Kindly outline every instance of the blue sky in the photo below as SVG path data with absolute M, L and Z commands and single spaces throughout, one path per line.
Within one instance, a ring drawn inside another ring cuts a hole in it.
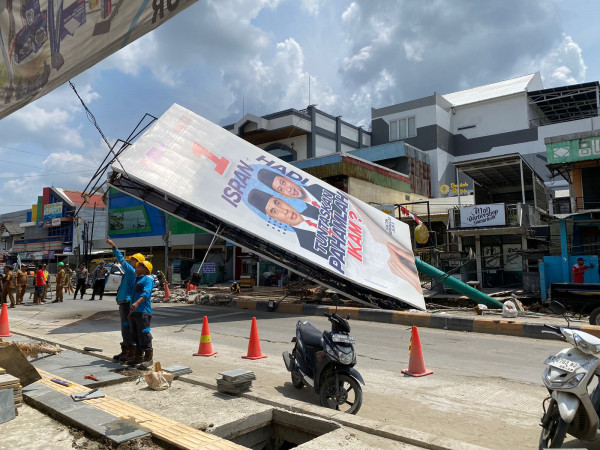
M 600 18 L 600 1 L 506 0 L 502 2 L 473 0 L 387 1 L 355 0 L 201 0 L 165 24 L 72 80 L 111 143 L 127 136 L 145 112 L 158 116 L 176 102 L 221 125 L 236 122 L 242 115 L 242 104 L 246 113 L 262 115 L 289 108 L 304 109 L 309 103 L 309 78 L 311 102 L 332 115 L 342 115 L 347 122 L 368 127 L 371 107 L 380 107 L 437 93 L 443 94 L 540 71 L 546 87 L 599 80 L 600 44 L 597 25 L 589 18 Z M 67 84 L 0 121 L 0 186 L 4 194 L 0 203 L 0 213 L 30 207 L 45 185 L 82 190 L 108 150 Z

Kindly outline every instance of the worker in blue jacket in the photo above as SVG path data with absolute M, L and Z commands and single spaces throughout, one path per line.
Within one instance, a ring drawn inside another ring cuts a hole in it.
M 136 347 L 134 358 L 126 363 L 129 366 L 136 366 L 141 370 L 148 370 L 153 364 L 153 354 L 151 328 L 150 328 L 152 316 L 151 296 L 154 285 L 153 279 L 149 276 L 153 269 L 152 264 L 148 261 L 144 261 L 136 266 L 136 279 L 131 294 L 130 318 L 132 330 Z
M 136 276 L 135 269 L 138 264 L 146 260 L 142 253 L 137 253 L 131 256 L 126 260 L 113 241 L 109 237 L 106 242 L 112 247 L 113 253 L 117 259 L 124 273 L 116 295 L 116 299 L 119 309 L 122 339 L 121 346 L 121 353 L 113 356 L 113 360 L 117 362 L 125 362 L 135 357 L 135 344 L 128 316 L 131 303 L 131 295 Z

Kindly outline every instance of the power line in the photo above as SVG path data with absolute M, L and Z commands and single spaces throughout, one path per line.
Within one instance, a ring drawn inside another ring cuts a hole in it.
M 51 153 L 51 155 L 46 155 L 28 151 L 10 147 L 0 145 L 0 148 L 2 148 L 13 151 L 29 154 L 37 156 L 56 159 L 60 157 L 57 156 L 53 157 Z M 88 164 L 85 164 L 72 161 L 68 161 L 69 164 L 82 165 L 80 166 L 90 167 L 94 167 Z M 2 161 L 5 162 L 9 162 L 7 161 Z
M 92 170 L 87 170 L 89 171 L 69 172 L 61 172 L 44 174 L 34 175 L 27 175 L 11 177 L 0 177 L 0 180 L 15 179 L 27 178 L 42 177 L 51 177 L 57 175 L 67 175 L 82 174 L 86 174 L 94 171 Z

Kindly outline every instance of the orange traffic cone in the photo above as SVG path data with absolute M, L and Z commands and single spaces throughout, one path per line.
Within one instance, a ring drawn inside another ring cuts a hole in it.
M 249 344 L 248 348 L 248 352 L 246 356 L 242 356 L 242 358 L 254 360 L 257 359 L 265 358 L 268 356 L 262 354 L 261 351 L 256 319 L 255 317 L 252 317 L 252 323 Z
M 166 300 L 170 298 L 171 294 L 169 289 L 168 284 L 165 280 L 164 282 L 164 300 Z
M 213 352 L 209 328 L 208 320 L 207 316 L 204 316 L 203 324 L 200 341 L 198 352 L 193 354 L 193 356 L 213 356 L 218 352 Z
M 413 326 L 412 329 L 412 334 L 409 349 L 410 358 L 409 359 L 409 368 L 401 371 L 403 374 L 417 377 L 425 376 L 433 373 L 433 371 L 426 369 L 425 363 L 423 357 L 420 340 L 417 327 Z
M 2 307 L 0 314 L 0 337 L 8 337 L 12 336 L 9 329 L 8 313 L 7 308 L 7 304 L 3 302 Z
M 187 293 L 193 290 L 194 291 L 196 291 L 196 286 L 190 283 L 187 284 L 189 285 L 187 285 L 185 293 Z

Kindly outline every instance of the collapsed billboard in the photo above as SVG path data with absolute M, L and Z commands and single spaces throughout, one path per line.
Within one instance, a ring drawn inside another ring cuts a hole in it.
M 42 96 L 153 29 L 198 0 L 84 0 L 0 0 L 0 119 Z
M 138 198 L 292 270 L 305 275 L 358 301 L 373 304 L 402 302 L 420 309 L 426 309 L 411 247 L 408 226 L 394 218 L 284 162 L 213 123 L 178 105 L 173 105 L 134 145 L 123 152 L 109 181 L 112 186 Z

